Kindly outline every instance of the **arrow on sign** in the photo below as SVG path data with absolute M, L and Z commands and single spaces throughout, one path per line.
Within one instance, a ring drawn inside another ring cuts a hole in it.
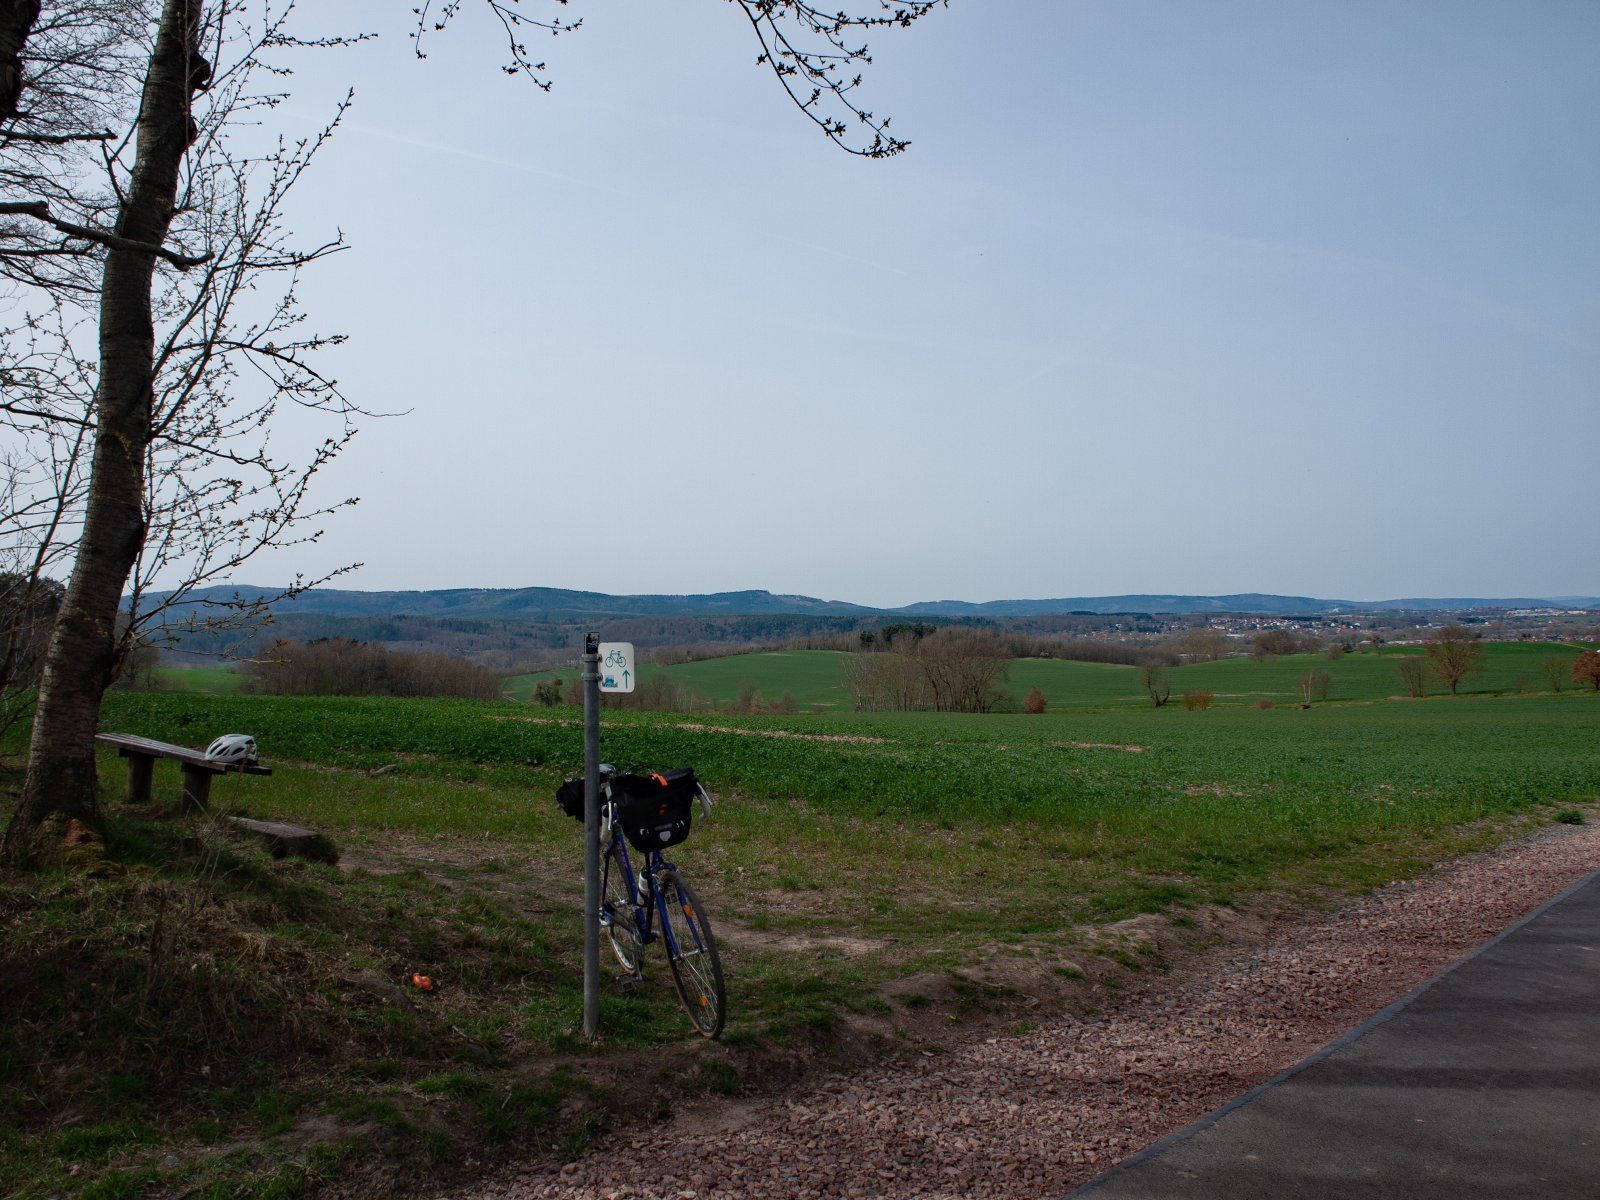
M 624 687 L 628 687 L 631 676 L 629 671 L 624 670 L 622 674 Z

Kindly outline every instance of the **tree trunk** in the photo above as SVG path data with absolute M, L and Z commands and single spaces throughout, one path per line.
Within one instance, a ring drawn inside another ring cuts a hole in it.
M 101 292 L 95 446 L 85 520 L 70 581 L 50 641 L 37 706 L 22 800 L 5 834 L 4 858 L 15 863 L 29 858 L 38 826 L 53 813 L 98 825 L 94 740 L 102 698 L 117 665 L 117 627 L 122 593 L 145 534 L 143 515 L 144 457 L 150 434 L 154 360 L 152 293 L 155 254 L 129 245 L 162 246 L 172 221 L 181 165 L 191 140 L 191 56 L 196 55 L 201 5 L 198 0 L 166 0 L 144 85 L 137 127 L 136 154 L 115 231 L 127 240 L 107 250 Z
M 39 15 L 41 0 L 0 0 L 0 125 L 15 119 L 19 109 L 23 86 L 22 63 L 21 56 L 29 35 Z

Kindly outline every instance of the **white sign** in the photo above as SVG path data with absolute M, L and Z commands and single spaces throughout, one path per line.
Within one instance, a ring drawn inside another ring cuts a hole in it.
M 600 688 L 601 692 L 633 693 L 636 679 L 634 646 L 630 643 L 617 642 L 611 643 L 601 642 L 598 646 L 600 661 L 599 667 L 601 675 Z

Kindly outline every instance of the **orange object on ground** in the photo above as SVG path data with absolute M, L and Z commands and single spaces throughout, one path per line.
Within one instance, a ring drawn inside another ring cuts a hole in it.
M 419 972 L 414 972 L 411 976 L 411 983 L 420 990 L 426 992 L 431 992 L 435 990 L 435 986 L 434 981 L 430 977 Z

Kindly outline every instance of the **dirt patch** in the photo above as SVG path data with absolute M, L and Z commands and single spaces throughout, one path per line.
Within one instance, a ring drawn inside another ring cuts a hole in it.
M 1142 753 L 1148 748 L 1144 745 L 1130 744 L 1100 743 L 1079 741 L 1064 741 L 1051 743 L 1057 746 L 1068 746 L 1083 749 L 1103 749 L 1131 753 Z
M 759 930 L 724 922 L 720 930 L 722 940 L 736 947 L 801 954 L 817 954 L 836 953 L 846 959 L 855 959 L 880 954 L 888 948 L 888 943 L 880 939 L 856 937 L 843 935 L 806 935 Z
M 678 723 L 674 727 L 684 731 L 717 733 L 741 736 L 750 736 L 823 742 L 866 744 L 883 744 L 887 739 L 880 737 L 863 735 L 815 734 L 783 730 L 752 729 L 693 723 Z
M 1193 784 L 1184 786 L 1183 790 L 1184 794 L 1189 796 L 1210 795 L 1221 797 L 1245 798 L 1249 793 L 1241 789 L 1230 787 L 1218 782 L 1213 782 L 1206 784 Z

